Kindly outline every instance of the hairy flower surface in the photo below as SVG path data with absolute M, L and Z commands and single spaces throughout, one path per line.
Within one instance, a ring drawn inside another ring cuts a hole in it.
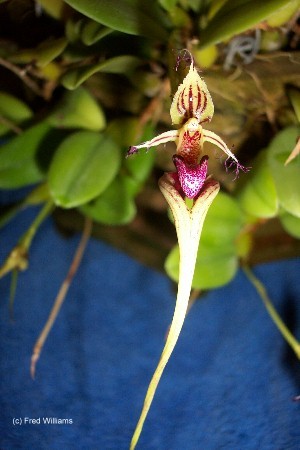
M 191 60 L 190 68 L 188 73 L 178 88 L 175 94 L 171 105 L 170 114 L 173 124 L 182 126 L 177 130 L 171 130 L 139 145 L 130 147 L 128 152 L 128 156 L 137 152 L 142 148 L 148 148 L 172 141 L 177 145 L 176 152 L 173 159 L 177 171 L 178 181 L 180 185 L 182 194 L 187 197 L 193 199 L 199 195 L 207 174 L 207 162 L 208 156 L 203 154 L 203 148 L 204 142 L 208 141 L 217 146 L 227 155 L 226 167 L 230 167 L 233 163 L 236 167 L 235 171 L 237 176 L 240 170 L 247 172 L 249 170 L 241 165 L 222 139 L 218 135 L 211 131 L 204 129 L 201 124 L 211 121 L 214 111 L 214 106 L 211 96 L 205 83 L 198 73 L 194 65 L 193 59 L 190 56 Z M 202 159 L 204 155 L 206 159 Z

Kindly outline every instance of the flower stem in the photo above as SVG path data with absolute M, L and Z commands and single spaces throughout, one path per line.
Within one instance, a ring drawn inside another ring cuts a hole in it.
M 284 338 L 288 343 L 291 347 L 295 353 L 298 359 L 300 359 L 300 343 L 296 339 L 288 328 L 282 320 L 271 301 L 265 288 L 263 284 L 255 275 L 251 269 L 248 265 L 244 263 L 242 267 L 248 279 L 252 283 L 264 304 L 267 310 L 273 321 Z

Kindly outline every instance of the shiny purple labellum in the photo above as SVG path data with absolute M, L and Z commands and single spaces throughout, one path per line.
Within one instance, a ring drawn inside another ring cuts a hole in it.
M 208 155 L 203 156 L 199 164 L 195 165 L 190 165 L 186 163 L 182 157 L 178 155 L 173 155 L 173 161 L 177 170 L 179 182 L 182 190 L 185 196 L 191 199 L 196 198 L 199 194 L 204 183 L 207 175 L 208 163 Z

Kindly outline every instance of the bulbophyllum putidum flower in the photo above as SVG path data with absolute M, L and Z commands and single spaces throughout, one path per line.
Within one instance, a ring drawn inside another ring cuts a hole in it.
M 159 186 L 173 214 L 178 240 L 180 256 L 178 289 L 175 310 L 167 339 L 158 364 L 148 388 L 141 414 L 130 445 L 131 450 L 135 448 L 162 374 L 175 346 L 182 328 L 186 314 L 188 305 L 202 228 L 206 214 L 212 202 L 219 190 L 219 183 L 211 178 L 207 178 L 208 162 L 208 156 L 202 153 L 205 140 L 214 144 L 227 154 L 226 169 L 235 163 L 237 176 L 239 170 L 248 171 L 239 162 L 220 137 L 216 134 L 203 128 L 202 124 L 211 120 L 214 112 L 214 106 L 211 96 L 205 83 L 200 77 L 196 69 L 191 55 L 189 54 L 191 64 L 189 71 L 174 96 L 170 111 L 172 123 L 181 127 L 177 130 L 171 130 L 139 145 L 130 147 L 128 156 L 137 153 L 139 149 L 152 147 L 172 141 L 176 143 L 177 148 L 173 158 L 176 172 L 165 173 L 159 181 Z M 192 199 L 192 207 L 186 202 L 186 198 Z

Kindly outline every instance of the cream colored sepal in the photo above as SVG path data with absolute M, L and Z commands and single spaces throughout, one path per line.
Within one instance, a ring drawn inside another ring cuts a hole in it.
M 175 187 L 172 175 L 166 173 L 159 179 L 159 187 L 171 209 L 174 217 L 175 224 L 178 240 L 180 255 L 179 278 L 177 296 L 175 309 L 172 321 L 166 342 L 156 369 L 148 387 L 142 411 L 131 442 L 130 450 L 134 450 L 136 446 L 162 374 L 176 344 L 183 325 L 189 300 L 201 233 L 205 217 L 210 206 L 219 191 L 219 183 L 211 179 L 206 181 L 203 187 L 200 195 L 195 201 L 192 208 L 188 208 L 184 200 Z

